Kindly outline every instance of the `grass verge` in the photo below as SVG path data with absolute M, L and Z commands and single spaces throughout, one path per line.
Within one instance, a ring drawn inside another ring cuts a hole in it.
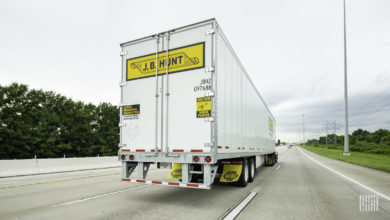
M 363 166 L 380 170 L 390 172 L 390 156 L 382 154 L 373 154 L 358 152 L 349 152 L 352 154 L 349 156 L 343 156 L 343 150 L 339 149 L 330 149 L 322 147 L 306 146 L 301 146 L 305 149 L 314 153 L 327 157 L 354 164 Z

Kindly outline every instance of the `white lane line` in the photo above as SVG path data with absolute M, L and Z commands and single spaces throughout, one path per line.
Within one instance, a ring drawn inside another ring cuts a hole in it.
M 96 199 L 112 195 L 124 192 L 133 190 L 150 186 L 151 185 L 143 185 L 139 186 L 122 190 L 117 191 L 109 193 L 107 193 L 95 196 L 85 198 L 68 202 L 63 203 L 56 205 L 52 206 L 55 207 L 69 205 L 76 204 L 74 203 L 79 203 L 94 199 Z
M 53 183 L 65 182 L 67 181 L 80 180 L 92 178 L 109 176 L 114 175 L 121 174 L 119 173 L 110 173 L 108 174 L 96 175 L 88 176 L 84 176 L 72 178 L 59 179 L 55 180 L 39 182 L 24 184 L 20 185 L 16 185 L 2 186 L 1 185 L 0 190 L 3 189 L 15 188 L 22 187 L 39 185 Z
M 276 169 L 277 171 L 280 167 L 280 166 L 279 164 L 278 167 Z
M 341 173 L 327 166 L 315 159 L 308 155 L 299 148 L 298 148 L 301 153 L 302 153 L 309 159 L 321 166 L 344 178 L 358 185 L 367 190 L 372 192 L 372 193 L 376 194 L 381 197 L 389 201 L 390 201 L 390 197 L 371 188 Z
M 226 213 L 224 217 L 221 218 L 224 220 L 234 220 L 242 211 L 253 199 L 257 194 L 256 192 L 251 192 L 251 193 L 237 204 L 233 209 L 229 210 L 227 214 Z

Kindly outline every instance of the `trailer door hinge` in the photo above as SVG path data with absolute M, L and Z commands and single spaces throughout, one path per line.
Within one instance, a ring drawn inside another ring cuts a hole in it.
M 128 124 L 125 123 L 119 123 L 119 127 L 124 127 Z
M 120 51 L 120 56 L 122 56 L 127 55 L 127 51 L 122 51 L 121 53 Z
M 119 147 L 126 147 L 126 144 L 119 143 L 118 146 Z
M 125 82 L 120 82 L 119 84 L 122 88 L 122 86 L 126 86 L 127 85 L 126 80 Z
M 121 107 L 128 105 L 125 103 L 119 103 L 118 106 Z
M 212 117 L 208 117 L 203 120 L 206 122 L 213 122 L 214 120 L 214 118 Z
M 206 92 L 205 92 L 204 96 L 207 97 L 213 97 L 215 95 L 214 91 L 208 91 Z
M 214 71 L 214 67 L 207 67 L 206 69 L 205 67 L 205 72 L 213 72 Z
M 204 143 L 204 146 L 207 147 L 212 147 L 213 145 L 213 143 Z
M 215 33 L 215 29 L 211 29 L 207 31 L 206 30 L 205 35 L 215 34 L 213 33 Z

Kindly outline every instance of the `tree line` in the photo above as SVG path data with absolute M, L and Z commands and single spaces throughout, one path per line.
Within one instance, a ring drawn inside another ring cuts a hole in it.
M 363 152 L 381 154 L 386 154 L 390 155 L 390 131 L 385 129 L 379 129 L 373 132 L 361 129 L 356 129 L 358 130 L 353 131 L 351 135 L 349 135 L 350 151 Z M 326 136 L 322 136 L 317 139 L 310 139 L 304 144 L 308 145 L 312 145 L 316 146 L 323 145 L 329 145 L 328 148 L 334 148 L 332 149 L 342 148 L 342 145 L 344 145 L 344 135 L 330 134 Z
M 0 159 L 20 159 L 37 157 L 42 158 L 70 157 L 103 156 L 117 155 L 119 136 L 119 107 L 107 103 L 100 103 L 99 105 L 87 104 L 80 101 L 76 101 L 51 91 L 45 91 L 33 89 L 29 89 L 27 85 L 15 83 L 5 86 L 0 85 Z

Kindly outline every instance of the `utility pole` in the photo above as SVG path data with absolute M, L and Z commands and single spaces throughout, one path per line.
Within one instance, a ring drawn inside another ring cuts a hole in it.
M 347 156 L 350 155 L 349 150 L 349 137 L 348 118 L 348 99 L 347 80 L 347 64 L 346 37 L 346 17 L 345 0 L 343 0 L 344 23 L 344 90 L 345 110 L 345 126 L 344 145 L 344 151 L 343 155 Z
M 326 146 L 328 143 L 328 121 L 326 121 L 326 130 L 325 128 L 326 132 Z
M 305 114 L 302 114 L 302 122 L 303 136 L 303 144 L 305 144 L 305 133 L 304 122 L 304 118 Z
M 337 144 L 337 140 L 336 127 L 336 119 L 334 122 L 334 144 L 336 145 Z

